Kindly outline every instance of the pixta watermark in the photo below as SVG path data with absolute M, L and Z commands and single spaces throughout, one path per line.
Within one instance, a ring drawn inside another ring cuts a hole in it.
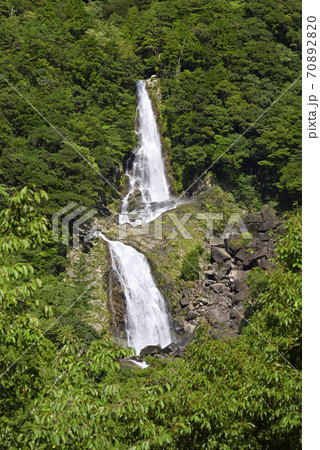
M 95 216 L 99 212 L 95 209 L 89 209 L 84 206 L 79 206 L 74 202 L 68 203 L 68 205 L 61 209 L 52 216 L 52 236 L 54 241 L 63 243 L 64 245 L 69 246 L 70 244 L 70 230 L 72 226 L 72 246 L 77 249 L 80 247 L 80 230 L 83 225 Z M 83 241 L 85 243 L 92 239 L 95 231 L 97 231 L 95 223 L 94 222 L 89 231 L 84 234 Z M 61 222 L 61 233 L 59 232 L 60 228 L 59 223 Z
M 145 223 L 138 226 L 132 226 L 129 222 L 133 223 L 138 216 L 133 213 L 128 215 L 128 223 L 120 224 L 115 223 L 108 228 L 99 231 L 94 221 L 89 229 L 87 222 L 97 214 L 97 210 L 93 209 L 88 210 L 83 206 L 78 206 L 75 202 L 71 202 L 52 216 L 52 230 L 53 240 L 62 243 L 67 246 L 71 245 L 77 249 L 80 247 L 80 233 L 81 235 L 81 242 L 86 243 L 94 238 L 98 237 L 100 231 L 108 235 L 112 239 L 123 241 L 135 236 L 141 236 L 146 235 L 149 239 L 158 240 L 175 240 L 179 235 L 179 238 L 193 240 L 192 230 L 195 225 L 194 220 L 202 221 L 200 227 L 205 230 L 207 239 L 212 238 L 215 234 L 216 244 L 221 243 L 230 236 L 234 234 L 241 234 L 244 239 L 251 239 L 252 237 L 245 225 L 239 213 L 232 213 L 227 217 L 222 213 L 186 213 L 180 216 L 174 212 L 166 213 L 165 217 L 160 216 L 151 222 Z M 227 219 L 227 224 L 219 235 L 216 232 L 217 225 L 222 221 L 226 222 Z

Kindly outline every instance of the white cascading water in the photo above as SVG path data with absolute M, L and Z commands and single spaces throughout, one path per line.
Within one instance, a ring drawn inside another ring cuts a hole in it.
M 119 224 L 127 223 L 134 226 L 152 221 L 166 211 L 172 209 L 176 206 L 175 200 L 171 198 L 168 185 L 165 174 L 160 135 L 158 129 L 156 119 L 148 93 L 144 81 L 140 80 L 137 84 L 138 98 L 139 130 L 139 146 L 134 155 L 134 160 L 131 168 L 125 172 L 129 179 L 129 191 L 122 203 L 122 211 L 119 217 Z M 135 196 L 138 190 L 141 196 L 138 202 L 140 207 L 129 213 L 129 200 L 131 196 Z
M 101 234 L 100 235 L 103 239 L 108 242 L 111 255 L 112 267 L 117 276 L 126 297 L 126 331 L 129 346 L 135 348 L 137 355 L 146 345 L 159 345 L 163 348 L 172 342 L 169 318 L 164 299 L 157 287 L 153 279 L 148 262 L 145 256 L 129 246 L 117 241 L 111 241 Z
M 101 237 L 108 242 L 111 255 L 112 267 L 117 276 L 126 297 L 126 330 L 128 345 L 136 349 L 137 354 L 148 345 L 159 345 L 163 348 L 172 342 L 169 317 L 165 302 L 153 279 L 149 265 L 145 256 L 133 248 L 118 241 L 110 241 L 100 233 Z M 128 223 L 133 226 L 150 222 L 167 210 L 175 208 L 177 202 L 170 197 L 169 187 L 166 179 L 159 132 L 157 126 L 156 119 L 144 82 L 140 80 L 137 84 L 138 96 L 139 128 L 139 148 L 135 154 L 131 170 L 126 172 L 129 178 L 129 191 L 122 204 L 122 213 L 119 217 L 119 224 Z M 140 204 L 134 212 L 134 218 L 129 211 L 129 195 L 134 195 L 137 190 L 141 193 Z

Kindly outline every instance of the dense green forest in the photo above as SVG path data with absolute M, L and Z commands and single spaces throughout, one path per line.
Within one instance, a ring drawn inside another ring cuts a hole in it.
M 0 448 L 124 449 L 135 448 L 297 449 L 301 444 L 301 217 L 299 208 L 301 193 L 300 35 L 301 7 L 299 0 L 250 0 L 246 1 L 212 0 L 110 0 L 92 1 L 70 0 L 1 0 L 0 5 L 0 205 L 0 377 Z M 75 269 L 77 284 L 67 278 L 67 248 L 51 240 L 50 224 L 52 214 L 70 202 L 96 208 L 102 216 L 118 203 L 123 185 L 123 167 L 135 144 L 136 81 L 157 74 L 161 88 L 160 126 L 176 193 L 191 195 L 201 181 L 197 179 L 210 165 L 210 176 L 220 187 L 231 194 L 240 207 L 255 211 L 267 201 L 284 214 L 285 232 L 277 242 L 274 272 L 253 271 L 249 284 L 256 310 L 239 338 L 216 341 L 207 327 L 200 327 L 184 358 L 171 362 L 152 361 L 151 367 L 137 372 L 119 366 L 119 360 L 131 352 L 113 344 L 107 329 L 99 333 L 83 318 L 90 307 L 90 288 L 81 255 Z M 253 123 L 270 107 L 257 123 Z
M 1 1 L 0 45 L 2 73 L 81 154 L 93 164 L 102 176 L 119 188 L 122 165 L 127 154 L 134 146 L 135 81 L 156 74 L 161 78 L 163 133 L 170 151 L 171 166 L 178 192 L 182 192 L 242 134 L 300 75 L 300 6 L 298 1 L 252 1 L 240 2 L 195 0 L 191 1 L 98 1 L 85 3 L 80 1 L 12 1 Z M 88 170 L 87 162 L 50 127 L 5 81 L 1 78 L 1 176 L 6 186 L 15 187 L 33 183 L 49 193 L 48 211 L 52 212 L 72 199 L 102 208 L 117 194 L 95 170 Z M 251 207 L 270 199 L 285 209 L 300 199 L 301 179 L 300 80 L 273 106 L 272 114 L 267 114 L 215 163 L 211 170 L 220 185 L 234 194 L 237 200 Z

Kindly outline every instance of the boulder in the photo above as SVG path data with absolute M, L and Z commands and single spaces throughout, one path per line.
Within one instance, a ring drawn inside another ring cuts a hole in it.
M 190 334 L 188 335 L 192 335 L 194 333 L 196 326 L 197 325 L 189 324 L 191 323 L 184 322 L 183 326 L 184 328 L 185 333 Z
M 267 257 L 268 253 L 268 251 L 266 247 L 262 247 L 247 255 L 243 262 L 244 268 L 250 268 L 256 265 L 257 265 L 258 260 L 262 258 Z
M 218 270 L 212 269 L 205 271 L 204 274 L 209 280 L 220 281 L 222 279 L 222 275 L 220 274 Z
M 286 226 L 282 223 L 281 222 L 277 228 L 277 233 L 278 235 L 282 235 L 285 234 L 286 230 L 285 227 Z
M 137 188 L 132 195 L 131 193 L 128 199 L 128 206 L 129 212 L 130 212 L 134 211 L 137 207 L 140 202 L 141 204 L 141 193 Z
M 186 320 L 189 321 L 196 319 L 198 316 L 199 318 L 199 313 L 198 313 L 195 311 L 189 311 L 187 315 Z
M 246 291 L 248 290 L 248 286 L 241 280 L 236 280 L 235 283 L 235 291 L 237 292 Z
M 277 223 L 278 224 L 276 220 L 269 219 L 263 222 L 263 223 L 259 225 L 258 230 L 259 233 L 263 232 L 264 233 L 277 227 Z
M 183 289 L 182 294 L 183 297 L 189 297 L 191 293 L 192 292 L 188 289 Z
M 222 248 L 221 248 L 213 246 L 211 248 L 211 254 L 212 260 L 218 262 L 216 263 L 221 263 L 227 261 L 225 260 L 231 259 L 231 256 Z
M 221 277 L 224 278 L 229 272 L 233 267 L 233 265 L 231 261 L 229 260 L 224 263 L 220 272 Z
M 247 290 L 243 290 L 234 295 L 233 300 L 233 304 L 237 304 L 246 300 L 247 298 Z
M 248 213 L 244 220 L 244 221 L 246 224 L 250 224 L 257 225 L 261 223 L 262 223 L 263 219 L 261 214 L 256 214 L 256 215 Z
M 176 343 L 172 343 L 162 349 L 162 353 L 164 354 L 177 353 L 179 352 L 179 347 Z
M 234 283 L 235 282 L 238 280 L 244 280 L 247 276 L 247 272 L 243 270 L 239 270 L 233 269 L 229 274 L 229 278 L 230 282 L 232 279 Z
M 229 291 L 228 287 L 223 283 L 215 283 L 212 287 L 215 292 L 223 293 L 224 292 Z
M 261 241 L 266 242 L 270 241 L 270 235 L 266 232 L 257 232 L 259 233 L 255 233 L 254 236 L 257 239 Z
M 265 270 L 270 269 L 274 266 L 268 259 L 264 258 L 258 261 L 258 267 L 260 267 L 260 268 Z
M 239 314 L 233 307 L 230 312 L 230 319 L 232 319 L 233 320 L 238 318 Z
M 238 251 L 242 248 L 247 246 L 249 241 L 250 240 L 244 240 L 242 234 L 236 234 L 238 235 L 233 234 L 225 241 L 226 245 L 226 249 L 229 254 L 233 256 L 235 256 Z
M 208 305 L 213 302 L 209 299 L 207 298 L 201 298 L 200 301 L 203 305 Z
M 184 297 L 180 299 L 180 304 L 182 308 L 183 308 L 189 305 L 190 303 L 190 299 L 188 297 Z
M 235 260 L 238 261 L 243 262 L 247 255 L 246 249 L 244 248 L 241 249 L 237 252 L 235 256 Z
M 219 293 L 211 293 L 210 296 L 210 304 L 216 304 L 220 302 L 221 300 L 221 295 L 217 294 Z
M 272 229 L 276 228 L 279 223 L 278 219 L 277 219 L 276 215 L 269 205 L 264 205 L 264 206 L 261 211 L 262 221 L 262 222 L 258 227 L 258 232 L 265 232 Z
M 224 248 L 224 240 L 219 237 L 211 237 L 210 240 L 210 245 L 213 246 Z
M 153 355 L 158 354 L 162 352 L 162 349 L 160 345 L 151 345 L 144 347 L 140 352 L 140 356 L 151 355 Z
M 213 321 L 215 325 L 221 325 L 229 320 L 229 314 L 227 310 L 218 306 L 213 306 L 209 308 L 208 308 L 206 312 L 206 317 L 209 321 Z
M 264 221 L 271 220 L 276 220 L 276 216 L 272 209 L 271 209 L 269 205 L 264 205 L 261 211 L 262 220 Z
M 222 295 L 224 300 L 227 301 L 228 304 L 230 304 L 230 301 L 232 303 L 234 296 L 234 294 L 230 292 L 226 292 L 228 293 L 223 293 Z

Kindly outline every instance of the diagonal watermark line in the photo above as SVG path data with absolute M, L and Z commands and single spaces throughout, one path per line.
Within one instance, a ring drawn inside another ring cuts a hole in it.
M 99 175 L 108 185 L 122 197 L 123 197 L 121 193 L 104 177 L 101 173 L 74 145 L 66 138 L 64 136 L 50 121 L 44 117 L 42 113 L 19 91 L 4 75 L 0 73 L 0 75 L 7 84 L 24 100 L 28 103 L 31 108 L 54 130 L 70 147 L 78 153 L 78 155 L 82 157 Z
M 279 352 L 273 344 L 268 341 L 268 339 L 263 336 L 261 332 L 254 327 L 245 317 L 245 316 L 238 312 L 229 300 L 223 296 L 219 291 L 212 286 L 215 292 L 223 298 L 236 312 L 263 340 L 269 345 L 271 346 L 271 347 L 285 362 L 301 376 L 301 374 L 298 369 L 295 368 L 286 357 Z M 180 255 L 192 268 L 198 272 L 199 272 L 182 254 L 178 251 Z M 204 280 L 205 278 L 201 273 L 200 275 Z
M 0 380 L 25 354 L 51 329 L 59 320 L 60 320 L 62 316 L 68 312 L 83 296 L 86 292 L 100 280 L 112 267 L 113 266 L 109 266 L 95 281 L 91 283 L 81 295 L 70 305 L 63 312 L 38 338 L 12 363 L 0 376 Z M 114 261 L 118 261 L 121 257 L 117 257 Z
M 211 164 L 186 190 L 179 196 L 179 199 L 199 181 L 212 167 L 218 160 L 246 134 L 260 119 L 262 117 L 288 92 L 300 79 L 302 76 L 301 74 L 297 79 L 290 84 L 288 88 L 286 88 L 268 108 L 264 111 L 261 114 L 254 122 L 252 122 L 242 134 L 236 138 L 234 142 L 213 162 Z

